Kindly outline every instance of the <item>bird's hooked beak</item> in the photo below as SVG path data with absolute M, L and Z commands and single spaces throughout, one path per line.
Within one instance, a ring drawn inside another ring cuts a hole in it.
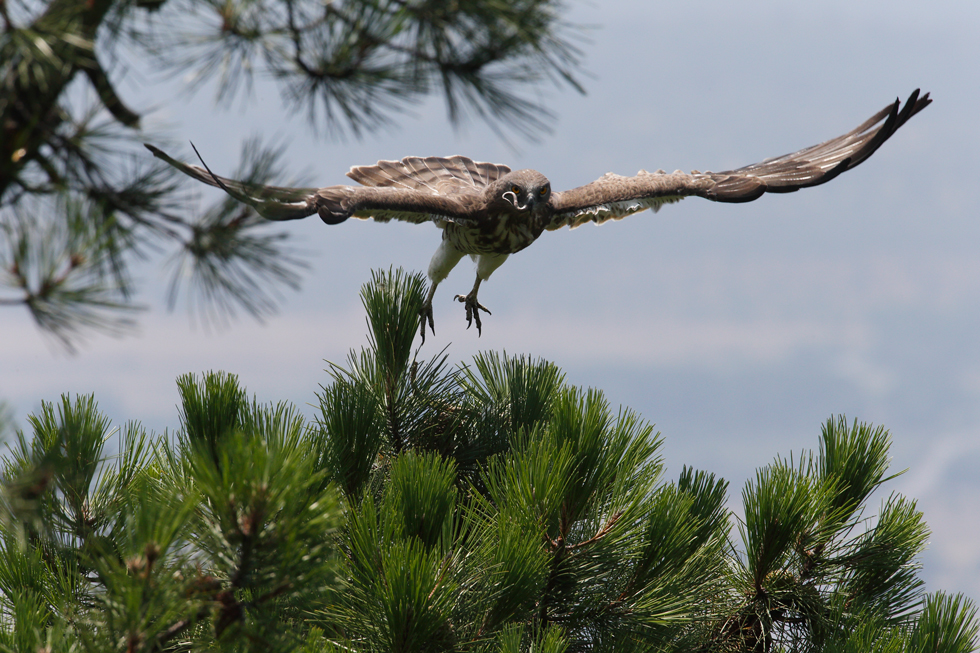
M 529 197 L 527 203 L 523 205 L 519 205 L 517 195 L 511 191 L 507 191 L 501 196 L 508 201 L 519 211 L 524 211 L 530 209 L 533 205 L 533 197 Z

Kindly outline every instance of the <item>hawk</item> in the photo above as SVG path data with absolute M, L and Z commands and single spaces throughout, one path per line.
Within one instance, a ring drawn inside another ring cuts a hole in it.
M 785 193 L 823 184 L 866 160 L 909 119 L 931 103 L 928 92 L 921 97 L 917 88 L 903 106 L 898 99 L 846 134 L 789 154 L 724 172 L 641 171 L 631 177 L 608 173 L 588 184 L 566 191 L 553 191 L 547 177 L 532 169 L 513 171 L 505 165 L 473 161 L 466 157 L 406 157 L 399 161 L 379 161 L 376 165 L 352 167 L 347 175 L 362 186 L 337 185 L 320 188 L 289 188 L 249 184 L 214 175 L 209 169 L 181 163 L 150 144 L 145 146 L 156 156 L 195 179 L 220 188 L 239 201 L 249 204 L 264 218 L 275 221 L 299 219 L 316 214 L 328 225 L 340 224 L 350 217 L 385 222 L 397 220 L 415 223 L 432 222 L 442 230 L 442 239 L 427 268 L 430 286 L 419 318 L 423 343 L 427 324 L 434 334 L 432 302 L 437 287 L 466 254 L 476 261 L 476 281 L 468 294 L 454 297 L 464 304 L 468 326 L 474 323 L 482 334 L 481 311 L 491 314 L 478 300 L 479 287 L 511 255 L 526 248 L 545 232 L 565 227 L 574 228 L 589 222 L 600 224 L 695 196 L 718 202 L 749 202 L 767 193 Z

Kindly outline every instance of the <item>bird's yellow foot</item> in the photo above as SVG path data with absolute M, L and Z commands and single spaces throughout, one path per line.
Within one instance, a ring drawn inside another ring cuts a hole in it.
M 459 302 L 464 303 L 466 309 L 467 329 L 475 322 L 478 330 L 478 335 L 482 335 L 482 325 L 479 313 L 480 309 L 489 315 L 493 315 L 489 310 L 478 302 L 475 293 L 471 293 L 465 296 L 459 294 L 454 298 Z
M 435 335 L 433 314 L 432 303 L 427 301 L 423 305 L 420 311 L 420 333 L 422 344 L 424 344 L 427 323 L 434 336 Z

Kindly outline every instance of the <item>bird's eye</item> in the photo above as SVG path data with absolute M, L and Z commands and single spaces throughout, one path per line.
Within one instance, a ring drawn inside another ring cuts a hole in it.
M 521 189 L 517 186 L 515 185 L 511 187 L 511 191 L 516 194 L 519 194 L 520 190 Z
M 539 192 L 542 196 L 546 195 L 548 191 L 548 188 L 546 187 L 542 187 Z

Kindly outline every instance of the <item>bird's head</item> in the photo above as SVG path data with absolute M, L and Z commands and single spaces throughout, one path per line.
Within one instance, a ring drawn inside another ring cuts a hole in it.
M 535 170 L 526 169 L 510 172 L 502 177 L 488 187 L 489 202 L 492 207 L 516 213 L 530 212 L 547 204 L 551 196 L 551 188 L 549 180 L 543 175 Z

